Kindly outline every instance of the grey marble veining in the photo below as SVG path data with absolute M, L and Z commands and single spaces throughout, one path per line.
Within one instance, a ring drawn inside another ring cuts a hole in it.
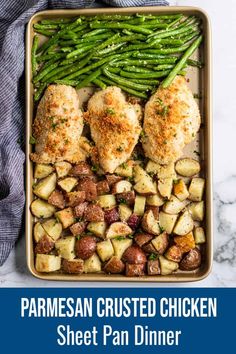
M 236 100 L 235 96 L 236 68 L 236 48 L 235 44 L 236 32 L 236 0 L 227 0 L 223 2 L 212 0 L 178 0 L 172 2 L 173 5 L 202 7 L 209 15 L 211 20 L 213 33 L 213 78 L 214 96 L 213 105 L 214 109 L 213 118 L 214 125 L 213 130 L 214 171 L 213 175 L 214 183 L 214 259 L 212 272 L 207 278 L 202 281 L 194 283 L 170 285 L 177 287 L 236 287 L 236 117 Z M 64 283 L 41 281 L 30 275 L 26 267 L 25 254 L 25 242 L 23 237 L 16 245 L 16 247 L 3 267 L 0 268 L 0 287 L 21 287 L 25 286 L 30 287 L 75 287 L 84 286 L 89 287 L 112 286 L 118 286 L 114 283 Z M 132 286 L 145 287 L 149 286 L 154 287 L 169 286 L 166 284 L 133 284 L 125 283 L 121 285 L 127 287 Z

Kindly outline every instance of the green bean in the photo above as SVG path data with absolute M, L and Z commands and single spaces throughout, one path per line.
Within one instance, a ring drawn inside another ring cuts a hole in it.
M 65 54 L 63 53 L 57 53 L 55 54 L 50 54 L 42 55 L 37 57 L 37 62 L 41 62 L 49 60 L 53 58 L 55 58 L 59 59 L 65 57 Z
M 69 65 L 65 67 L 63 66 L 59 66 L 58 68 L 58 66 L 54 69 L 51 71 L 40 80 L 43 82 L 48 82 L 46 83 L 52 82 L 51 78 L 58 74 L 58 73 L 63 72 L 67 69 L 68 69 L 72 66 Z
M 47 84 L 43 83 L 45 84 L 41 84 L 37 90 L 34 95 L 34 101 L 37 102 L 41 97 L 45 88 L 47 87 Z
M 194 67 L 203 68 L 204 66 L 204 65 L 201 61 L 190 59 L 188 59 L 187 62 L 187 64 Z
M 107 85 L 102 81 L 99 79 L 97 78 L 92 81 L 95 85 L 96 85 L 100 87 L 102 89 L 106 89 Z
M 46 50 L 48 47 L 57 42 L 58 38 L 60 38 L 60 36 L 73 29 L 80 23 L 81 23 L 81 19 L 79 18 L 74 22 L 69 24 L 59 31 L 51 38 L 40 47 L 38 52 L 42 52 Z
M 167 55 L 155 54 L 149 53 L 149 50 L 146 50 L 146 51 L 142 53 L 140 52 L 135 52 L 132 56 L 132 57 L 142 59 L 159 59 L 172 58 L 176 58 L 175 56 Z M 155 49 L 154 51 L 156 51 Z
M 41 29 L 34 29 L 34 31 L 47 37 L 52 37 L 53 36 L 55 32 L 50 31 Z
M 62 46 L 61 51 L 64 53 L 68 52 L 67 53 L 72 51 L 74 49 L 71 47 L 63 47 Z
M 149 90 L 150 88 L 150 86 L 141 84 L 137 84 L 135 85 L 131 82 L 128 81 L 128 80 L 121 77 L 117 75 L 110 72 L 109 71 L 107 68 L 103 68 L 103 73 L 109 78 L 117 83 L 130 88 L 134 88 L 138 90 Z
M 104 49 L 97 52 L 96 50 L 96 55 L 102 56 L 109 53 L 113 52 L 122 47 L 125 43 L 125 42 L 121 43 L 114 44 Z
M 75 86 L 78 84 L 78 81 L 74 80 L 67 80 L 63 79 L 65 80 L 61 79 L 63 80 L 55 80 L 54 82 L 58 84 L 66 85 Z
M 87 28 L 87 24 L 82 24 L 82 25 L 75 27 L 73 30 L 74 33 L 81 32 Z M 81 33 L 78 34 L 81 35 Z
M 147 94 L 143 92 L 140 92 L 135 90 L 119 84 L 119 86 L 122 90 L 131 94 L 132 95 L 145 99 L 147 99 Z M 100 79 L 105 82 L 112 86 L 117 86 L 117 83 L 105 77 L 101 76 Z
M 175 63 L 178 58 L 176 57 L 172 57 L 168 58 L 164 58 L 150 59 L 145 60 L 139 59 L 128 59 L 124 61 L 118 61 L 113 63 L 114 66 L 120 66 L 127 65 L 132 66 L 130 65 L 144 66 L 152 64 L 168 64 Z
M 129 82 L 130 81 L 137 83 L 152 85 L 157 85 L 159 84 L 159 80 L 153 79 L 137 79 L 129 78 Z
M 161 39 L 159 43 L 163 45 L 168 45 L 166 44 L 171 45 L 180 46 L 184 44 L 184 41 L 183 41 L 179 39 L 170 39 L 166 38 L 168 39 Z
M 122 70 L 121 72 L 120 70 L 120 75 L 126 78 L 145 78 L 143 79 L 152 78 L 160 78 L 166 76 L 170 73 L 170 70 L 165 70 L 157 72 L 143 73 L 138 73 L 126 72 Z
M 87 21 L 101 20 L 112 21 L 122 21 L 131 20 L 132 18 L 132 16 L 128 15 L 111 15 L 105 14 L 103 15 L 99 15 L 87 17 L 86 18 Z
M 162 70 L 172 69 L 174 66 L 175 65 L 168 64 L 161 64 L 157 66 L 152 69 L 159 71 Z
M 106 40 L 106 41 L 101 44 L 96 48 L 96 52 L 101 50 L 112 44 L 113 44 L 114 41 L 120 37 L 121 36 L 117 33 L 118 34 L 115 34 L 111 37 Z
M 146 28 L 142 28 L 141 26 L 130 25 L 126 23 L 122 23 L 116 22 L 118 23 L 111 23 L 94 22 L 90 23 L 90 25 L 91 28 L 101 28 L 120 29 L 126 29 L 130 30 L 134 32 L 146 34 L 151 34 L 152 32 L 152 31 Z
M 85 46 L 81 48 L 79 48 L 69 53 L 66 57 L 68 59 L 72 58 L 73 57 L 83 53 L 90 49 L 91 49 L 96 45 L 94 44 L 90 44 L 92 45 Z
M 122 68 L 122 70 L 130 72 L 145 73 L 150 73 L 153 71 L 144 68 L 142 67 L 130 66 L 126 66 Z
M 106 29 L 95 29 L 97 30 L 93 30 L 83 35 L 82 38 L 90 37 L 93 36 L 103 33 L 107 31 Z
M 166 30 L 159 31 L 154 34 L 147 39 L 147 41 L 149 41 L 153 39 L 153 38 L 157 39 L 158 38 L 164 38 L 180 34 L 181 33 L 183 33 L 188 32 L 188 31 L 193 29 L 193 26 L 191 25 L 187 26 L 186 26 L 179 29 L 179 28 L 174 29 Z
M 173 48 L 169 48 L 153 49 L 147 49 L 146 51 L 147 53 L 156 54 L 170 54 L 182 52 L 186 50 L 186 48 L 187 50 L 189 46 L 188 44 L 186 45 L 187 44 L 184 45 L 179 47 Z
M 180 20 L 185 16 L 181 14 L 181 15 L 169 24 L 168 28 L 173 27 L 180 22 Z
M 79 83 L 76 87 L 76 89 L 81 89 L 79 88 L 85 87 L 91 82 L 98 77 L 101 73 L 101 69 L 99 69 L 86 76 L 84 80 Z
M 177 74 L 181 71 L 184 66 L 189 58 L 197 48 L 198 48 L 202 41 L 203 37 L 202 35 L 198 37 L 186 51 L 176 65 L 171 71 L 168 75 L 166 79 L 164 79 L 161 85 L 165 88 L 169 86 L 172 82 Z
M 58 29 L 58 25 L 56 24 L 41 24 L 37 23 L 33 25 L 33 28 L 36 29 L 40 29 L 44 30 L 53 29 L 53 30 Z
M 108 67 L 110 72 L 114 73 L 118 73 L 122 70 L 120 68 L 112 67 L 110 66 Z
M 42 79 L 44 77 L 51 71 L 58 67 L 59 63 L 58 61 L 54 63 L 49 66 L 45 69 L 44 69 L 38 74 L 34 77 L 33 82 L 36 83 Z
M 58 19 L 47 19 L 41 20 L 41 23 L 44 24 L 61 24 L 70 23 L 75 20 L 73 20 L 65 18 L 62 18 Z
M 57 44 L 54 44 L 50 46 L 45 52 L 47 54 L 53 54 L 57 53 L 57 48 L 58 48 Z
M 199 34 L 200 36 L 200 31 L 195 31 L 190 34 L 186 36 L 181 39 L 184 43 L 186 43 L 192 40 L 193 39 L 195 39 Z
M 36 73 L 37 69 L 37 63 L 36 54 L 39 41 L 39 38 L 36 34 L 33 38 L 33 40 L 31 52 L 31 62 L 33 77 Z
M 85 43 L 89 43 L 103 40 L 104 39 L 108 38 L 115 33 L 111 32 L 107 32 L 105 33 L 97 36 L 93 36 L 85 38 L 78 38 L 73 40 L 65 41 L 60 41 L 59 44 L 63 46 L 64 45 L 75 45 Z

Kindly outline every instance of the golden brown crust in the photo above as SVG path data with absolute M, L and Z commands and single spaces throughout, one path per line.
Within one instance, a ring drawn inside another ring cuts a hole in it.
M 185 79 L 181 76 L 177 76 L 171 85 L 167 89 L 159 88 L 155 94 L 150 99 L 146 105 L 145 109 L 144 126 L 144 136 L 142 139 L 145 155 L 154 161 L 161 164 L 166 164 L 177 159 L 181 156 L 183 147 L 194 139 L 200 127 L 200 116 L 198 107 L 193 97 L 192 93 L 188 87 Z

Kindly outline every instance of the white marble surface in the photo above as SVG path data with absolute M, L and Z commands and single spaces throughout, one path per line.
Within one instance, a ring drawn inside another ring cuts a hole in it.
M 213 118 L 214 122 L 213 134 L 214 138 L 214 242 L 215 244 L 213 269 L 210 275 L 204 280 L 200 282 L 188 284 L 178 284 L 173 286 L 180 287 L 180 286 L 201 287 L 236 287 L 236 157 L 236 121 L 235 117 L 236 109 L 235 89 L 236 75 L 236 48 L 235 44 L 236 32 L 236 0 L 217 1 L 213 0 L 180 0 L 178 1 L 172 1 L 172 4 L 201 7 L 207 11 L 211 19 L 213 32 L 213 58 L 214 114 Z M 85 286 L 89 287 L 110 286 L 114 287 L 118 284 L 112 283 L 64 283 L 41 281 L 34 278 L 30 275 L 26 267 L 25 258 L 24 238 L 17 243 L 15 250 L 11 254 L 4 266 L 0 268 L 0 286 L 3 287 L 76 287 Z M 154 287 L 169 286 L 162 284 L 143 284 L 134 285 L 126 283 L 117 285 L 127 287 L 132 286 L 145 287 L 148 285 Z

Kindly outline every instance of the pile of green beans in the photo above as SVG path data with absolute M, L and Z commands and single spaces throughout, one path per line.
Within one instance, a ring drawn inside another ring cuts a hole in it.
M 32 73 L 35 92 L 34 99 L 38 101 L 48 85 L 53 83 L 70 85 L 79 89 L 91 85 L 104 89 L 109 85 L 115 85 L 132 95 L 145 99 L 160 85 L 165 88 L 169 86 L 177 74 L 185 75 L 187 66 L 193 66 L 199 68 L 203 66 L 202 62 L 190 58 L 202 41 L 201 26 L 200 20 L 194 16 L 185 16 L 181 14 L 159 15 L 136 14 L 132 15 L 105 15 L 83 16 L 75 18 L 46 19 L 34 24 L 34 32 L 39 33 L 34 36 L 31 53 Z M 46 37 L 41 46 L 39 34 Z

